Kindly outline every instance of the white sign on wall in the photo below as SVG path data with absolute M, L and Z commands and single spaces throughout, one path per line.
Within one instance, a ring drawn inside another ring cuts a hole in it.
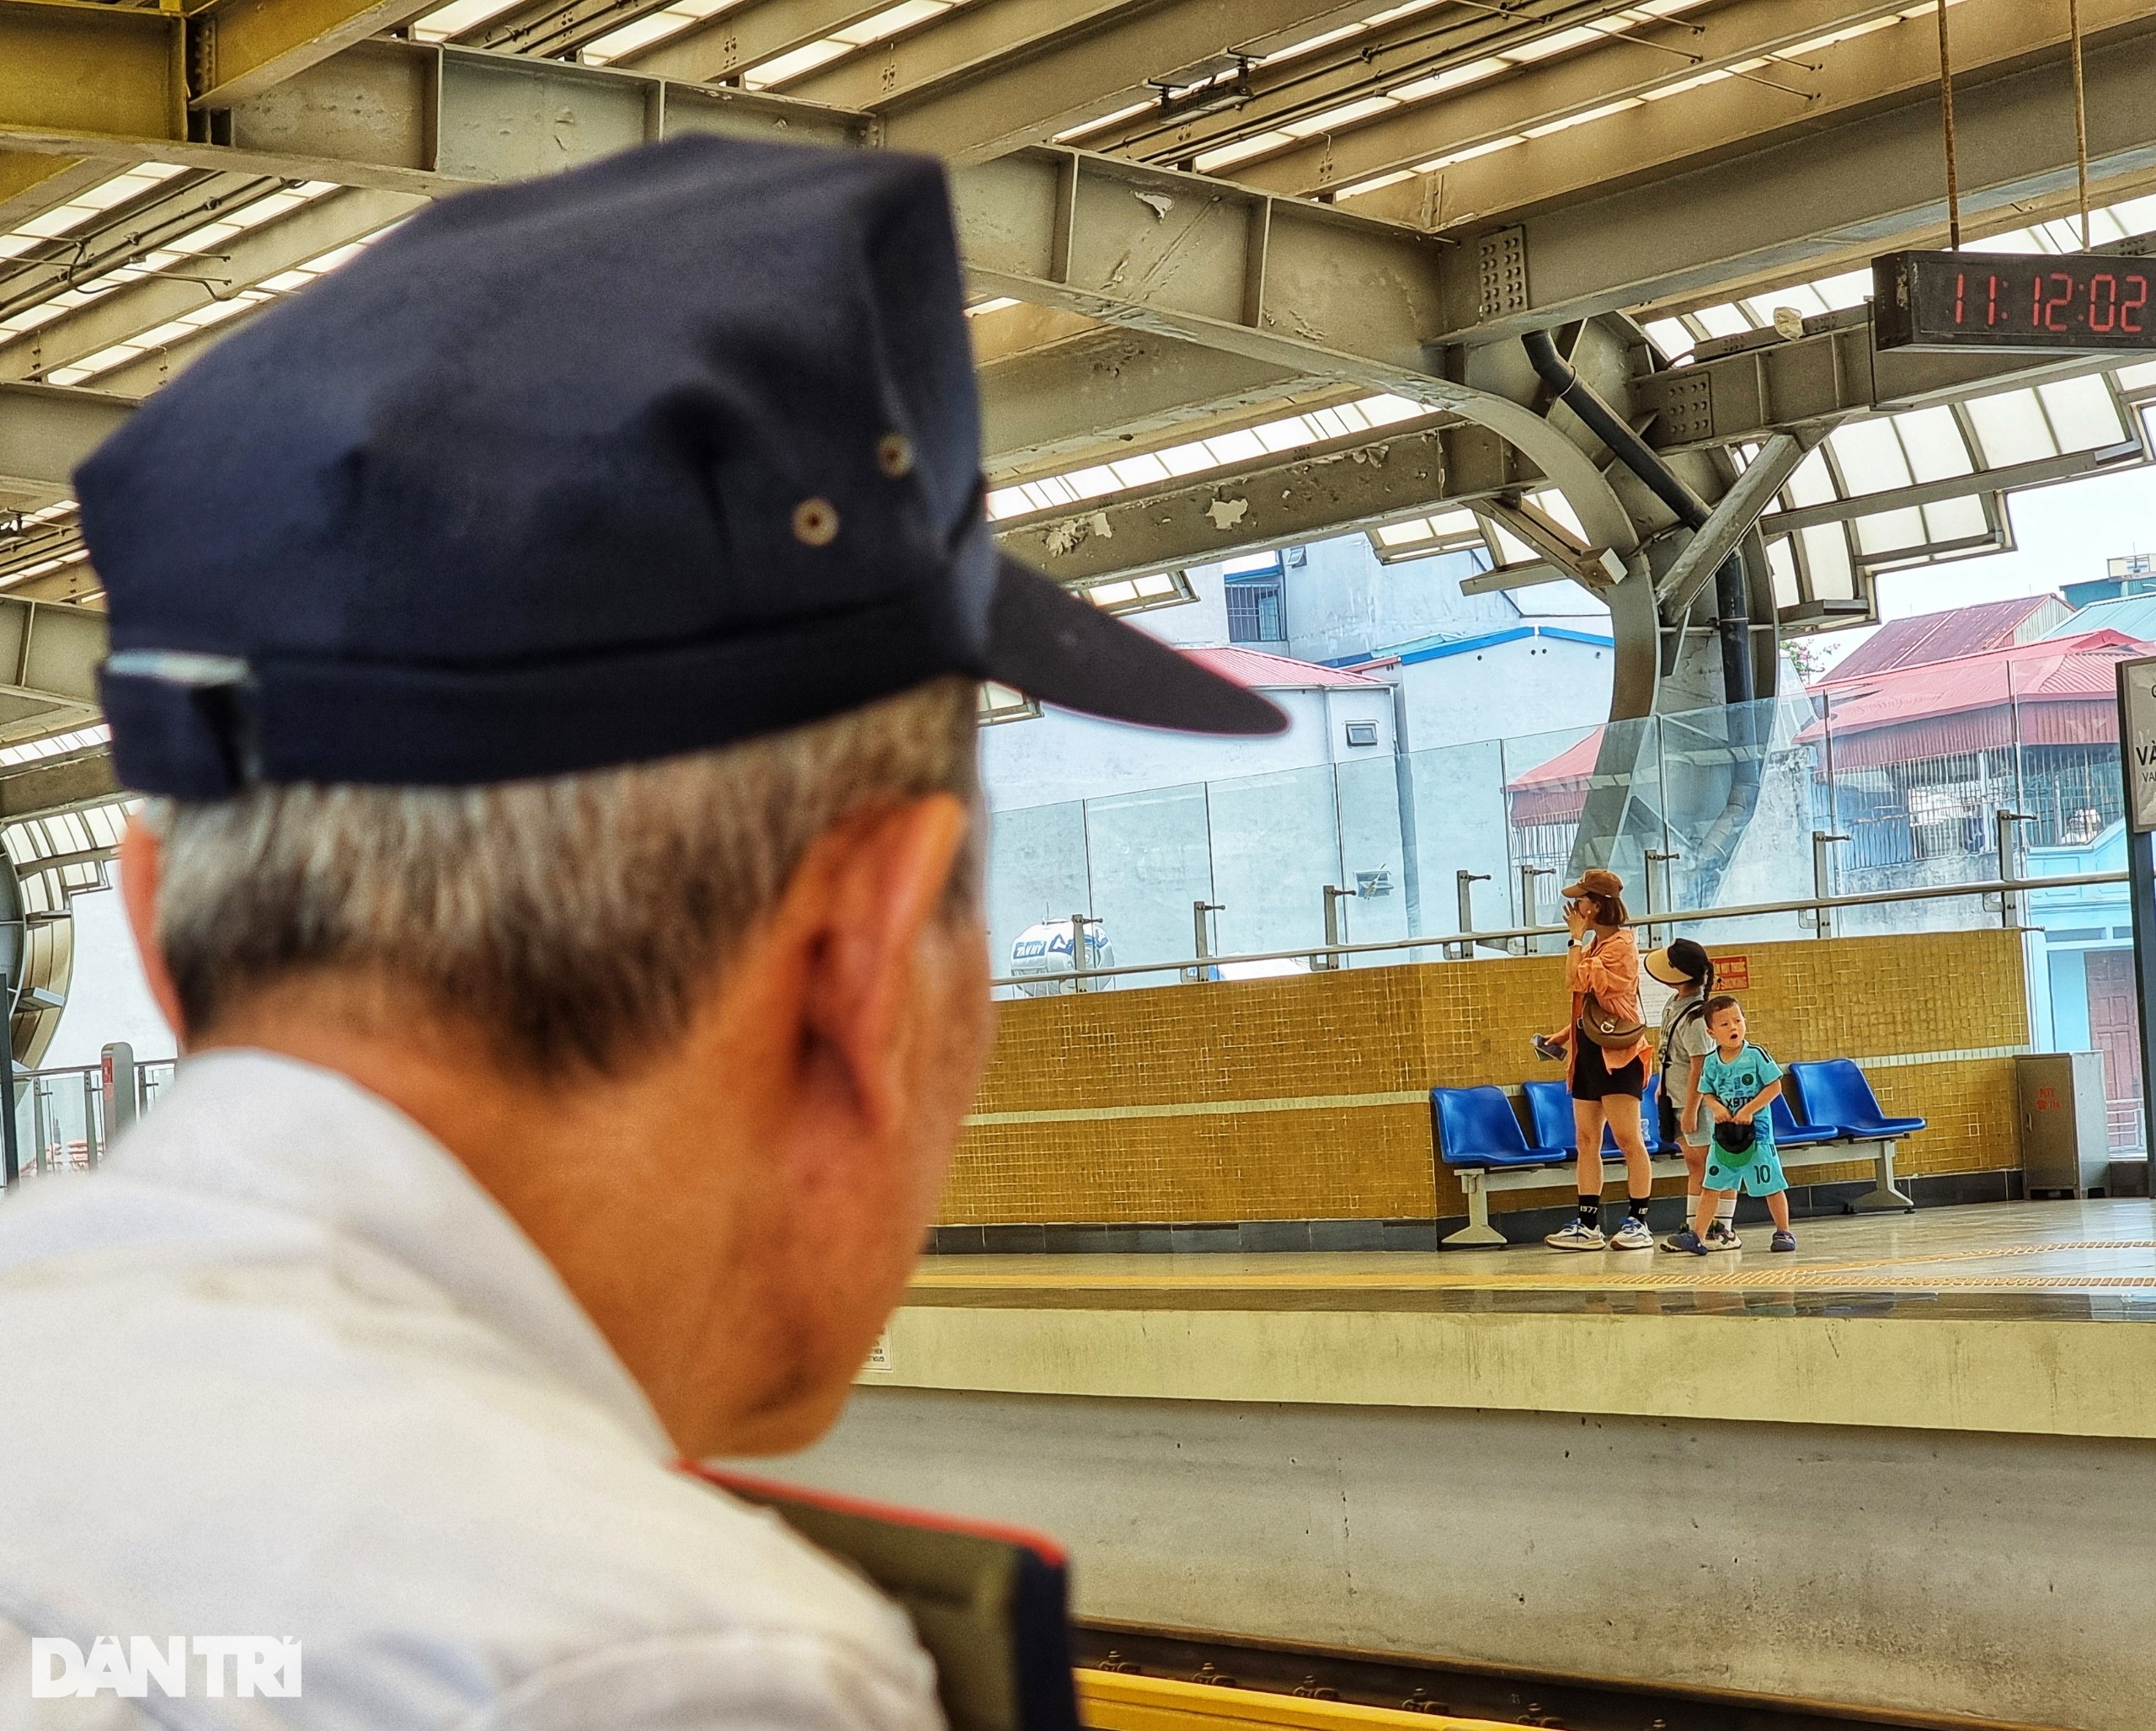
M 2118 663 L 2122 756 L 2126 781 L 2126 815 L 2130 830 L 2138 834 L 2156 831 L 2156 656 Z

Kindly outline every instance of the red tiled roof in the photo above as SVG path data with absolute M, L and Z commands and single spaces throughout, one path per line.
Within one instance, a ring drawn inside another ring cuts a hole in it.
M 1236 646 L 1186 649 L 1182 652 L 1191 660 L 1250 689 L 1348 688 L 1385 689 L 1384 682 L 1355 673 Z
M 1561 786 L 1585 786 L 1595 767 L 1605 729 L 1598 726 L 1591 729 L 1582 739 L 1540 765 L 1510 779 L 1508 786 L 1514 791 Z
M 1834 680 L 1871 676 L 1906 667 L 1957 659 L 2013 645 L 2016 631 L 2033 615 L 2052 603 L 2056 597 L 2039 595 L 1979 604 L 1892 621 L 1881 626 L 1867 641 L 1849 653 L 1831 673 Z
M 1831 725 L 1837 766 L 1871 767 L 1923 757 L 2027 745 L 2088 744 L 2116 739 L 2115 663 L 2145 652 L 2143 644 L 2117 631 L 2099 630 L 1854 678 L 1836 675 L 1810 689 L 1826 713 L 1797 735 L 1799 744 L 1817 742 Z

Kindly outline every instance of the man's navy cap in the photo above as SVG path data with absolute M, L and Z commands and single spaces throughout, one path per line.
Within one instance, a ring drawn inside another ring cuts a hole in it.
M 212 799 L 254 780 L 451 785 L 499 782 L 633 762 L 728 744 L 833 715 L 947 674 L 1000 681 L 1046 702 L 1129 722 L 1235 735 L 1278 732 L 1278 709 L 996 551 L 984 514 L 978 409 L 947 190 L 939 165 L 913 156 L 686 136 L 564 174 L 447 199 L 216 348 L 153 398 L 77 471 L 84 529 L 109 601 L 113 652 L 101 678 L 120 781 L 143 793 Z

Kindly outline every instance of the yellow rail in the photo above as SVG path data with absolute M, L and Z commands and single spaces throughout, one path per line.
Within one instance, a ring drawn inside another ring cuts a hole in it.
M 1075 1674 L 1081 1723 L 1091 1731 L 1230 1731 L 1235 1727 L 1262 1726 L 1285 1731 L 1513 1731 L 1500 1722 L 1371 1707 L 1257 1690 L 1198 1684 L 1080 1668 Z

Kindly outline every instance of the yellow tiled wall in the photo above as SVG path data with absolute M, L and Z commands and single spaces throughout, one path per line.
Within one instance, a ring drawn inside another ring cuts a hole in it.
M 994 1060 L 947 1189 L 940 1219 L 951 1225 L 1433 1217 L 1465 1212 L 1457 1185 L 1434 1160 L 1426 1093 L 1431 1086 L 1514 1082 L 1556 1071 L 1532 1059 L 1529 1034 L 1561 1025 L 1566 1011 L 1561 958 L 1536 958 L 1363 969 L 1278 979 L 1024 1000 L 1003 1006 Z M 1939 1055 L 1868 1071 L 1886 1111 L 1924 1115 L 1931 1127 L 1903 1146 L 1902 1171 L 1917 1175 L 2015 1167 L 2012 1048 L 2028 1040 L 2019 935 L 1999 930 L 1717 947 L 1716 955 L 1743 955 L 1752 983 L 1742 993 L 1755 1040 L 1779 1059 Z M 1866 1165 L 1807 1172 L 1808 1183 L 1865 1176 Z M 1533 1205 L 1547 1197 L 1515 1192 L 1493 1205 Z

